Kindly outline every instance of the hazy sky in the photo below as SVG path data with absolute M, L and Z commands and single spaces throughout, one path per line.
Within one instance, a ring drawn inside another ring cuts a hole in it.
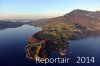
M 0 0 L 0 19 L 4 19 L 17 18 L 43 18 L 54 17 L 63 15 L 75 9 L 80 9 L 92 11 L 100 10 L 100 0 Z

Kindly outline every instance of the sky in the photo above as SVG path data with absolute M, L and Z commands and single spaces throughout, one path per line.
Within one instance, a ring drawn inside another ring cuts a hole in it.
M 0 19 L 18 19 L 16 18 L 21 19 L 27 19 L 25 18 L 30 19 L 34 19 L 45 18 L 49 18 L 54 17 L 61 16 L 73 10 L 78 9 L 86 10 L 91 11 L 99 11 L 100 9 L 100 0 L 0 0 Z

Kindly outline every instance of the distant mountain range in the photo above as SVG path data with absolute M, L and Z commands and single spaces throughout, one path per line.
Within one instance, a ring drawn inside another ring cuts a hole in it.
M 19 27 L 23 25 L 24 24 L 26 24 L 22 22 L 18 22 L 6 21 L 0 21 L 0 29 L 13 28 Z
M 71 32 L 76 31 L 85 30 L 100 31 L 100 11 L 95 11 L 95 12 L 83 10 L 77 9 L 78 10 L 74 10 L 62 16 L 57 17 L 48 19 L 42 19 L 26 22 L 28 21 L 24 22 L 18 22 L 14 21 L 16 22 L 10 21 L 0 21 L 0 29 L 3 29 L 13 27 L 18 27 L 22 25 L 27 24 L 34 26 L 36 26 L 40 27 L 44 29 L 49 29 L 47 28 L 51 29 L 49 28 L 60 30 L 65 29 Z

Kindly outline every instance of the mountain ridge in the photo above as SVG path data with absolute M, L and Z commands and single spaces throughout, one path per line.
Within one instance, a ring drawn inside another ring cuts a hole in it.
M 37 22 L 36 20 L 35 24 L 32 25 L 37 26 L 38 26 L 42 27 L 48 24 L 53 23 L 59 23 L 63 22 L 64 23 L 69 23 L 67 22 L 74 24 L 79 24 L 86 27 L 91 29 L 100 30 L 99 28 L 100 24 L 100 11 L 95 11 L 95 12 L 83 10 L 77 9 L 75 10 L 74 10 L 62 16 L 57 17 L 48 19 L 43 22 Z

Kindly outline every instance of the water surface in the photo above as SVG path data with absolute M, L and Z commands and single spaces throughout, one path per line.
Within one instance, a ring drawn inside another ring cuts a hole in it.
M 21 65 L 25 66 L 42 65 L 46 66 L 43 64 L 37 64 L 35 63 L 31 60 L 26 59 L 25 54 L 25 47 L 27 44 L 29 37 L 30 37 L 34 34 L 32 33 L 35 33 L 41 30 L 41 28 L 31 26 L 27 25 L 23 25 L 23 26 L 15 28 L 10 28 L 2 30 L 0 30 L 0 66 L 23 66 Z M 100 61 L 100 37 L 88 37 L 90 38 L 86 38 L 77 40 L 68 41 L 70 42 L 70 50 L 71 52 L 69 56 L 71 59 L 71 61 L 67 64 L 47 64 L 50 65 L 57 65 L 62 66 L 60 65 L 67 66 L 65 65 L 72 66 L 76 66 L 74 65 L 79 66 L 100 66 L 99 59 Z M 85 64 L 76 64 L 77 58 L 78 56 L 83 57 L 81 56 L 90 57 L 95 57 L 95 63 Z

